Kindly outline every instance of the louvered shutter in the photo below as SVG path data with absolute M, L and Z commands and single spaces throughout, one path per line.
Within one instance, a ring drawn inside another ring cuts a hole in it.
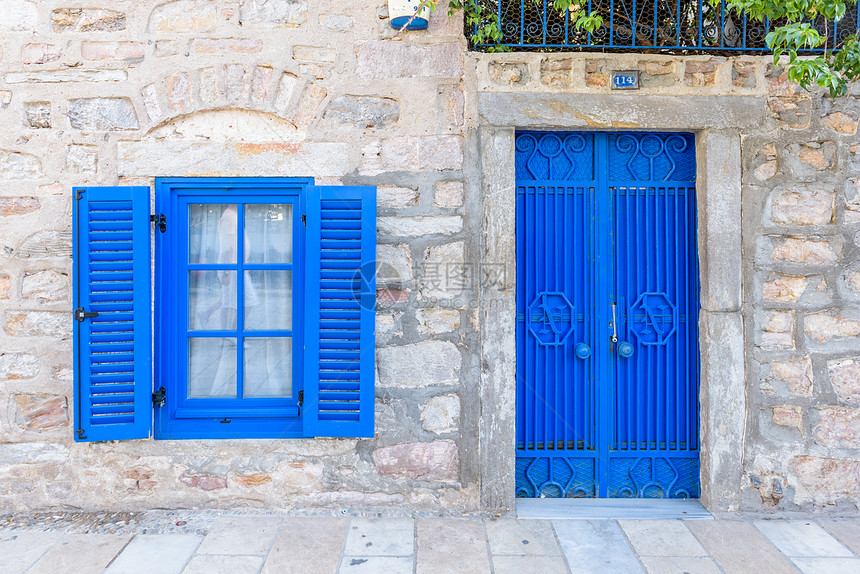
M 149 437 L 152 422 L 151 383 L 151 304 L 150 191 L 148 187 L 88 187 L 74 189 L 74 377 L 75 441 L 99 441 Z M 97 312 L 95 317 L 83 315 Z
M 376 187 L 334 187 L 314 186 L 307 189 L 307 238 L 305 311 L 306 328 L 303 425 L 306 436 L 335 437 L 373 437 L 375 365 L 375 262 L 376 240 Z

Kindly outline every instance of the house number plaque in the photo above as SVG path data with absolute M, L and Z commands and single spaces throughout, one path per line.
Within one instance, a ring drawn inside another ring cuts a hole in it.
M 627 70 L 625 71 L 615 71 L 611 72 L 611 90 L 639 90 L 639 70 Z

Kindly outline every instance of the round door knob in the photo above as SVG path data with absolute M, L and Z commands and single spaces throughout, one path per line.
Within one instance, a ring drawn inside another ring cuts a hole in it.
M 592 352 L 590 346 L 585 343 L 578 343 L 575 348 L 575 352 L 576 356 L 580 359 L 587 359 L 591 356 Z
M 624 358 L 630 358 L 634 353 L 634 348 L 632 344 L 628 342 L 621 342 L 618 346 L 618 355 Z

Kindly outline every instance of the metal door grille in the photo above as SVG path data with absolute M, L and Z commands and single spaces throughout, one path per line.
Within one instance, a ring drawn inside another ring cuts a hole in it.
M 522 133 L 517 133 L 517 496 L 698 497 L 698 275 L 696 247 L 695 159 L 691 134 Z M 632 356 L 621 357 L 622 343 L 628 343 Z M 613 327 L 619 341 L 612 343 Z

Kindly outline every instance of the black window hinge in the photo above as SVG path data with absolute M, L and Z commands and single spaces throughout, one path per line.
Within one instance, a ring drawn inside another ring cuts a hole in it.
M 84 189 L 75 189 L 74 192 L 73 199 L 78 200 L 82 198 L 85 191 Z
M 301 216 L 301 220 L 304 225 L 306 225 L 306 214 L 302 214 Z
M 157 391 L 152 394 L 152 398 L 153 408 L 159 408 L 164 407 L 166 403 L 166 390 L 162 385 Z
M 150 221 L 158 226 L 161 232 L 164 233 L 166 232 L 166 218 L 165 214 L 156 214 L 150 216 Z
M 303 406 L 304 395 L 304 391 L 302 390 L 301 389 L 298 393 L 298 405 L 299 407 Z
M 74 310 L 73 315 L 75 320 L 81 322 L 88 318 L 94 318 L 99 316 L 99 312 L 87 312 L 82 308 L 78 308 Z
M 87 432 L 83 429 L 77 429 L 75 432 L 80 440 L 83 440 L 87 438 L 86 434 L 84 433 Z

